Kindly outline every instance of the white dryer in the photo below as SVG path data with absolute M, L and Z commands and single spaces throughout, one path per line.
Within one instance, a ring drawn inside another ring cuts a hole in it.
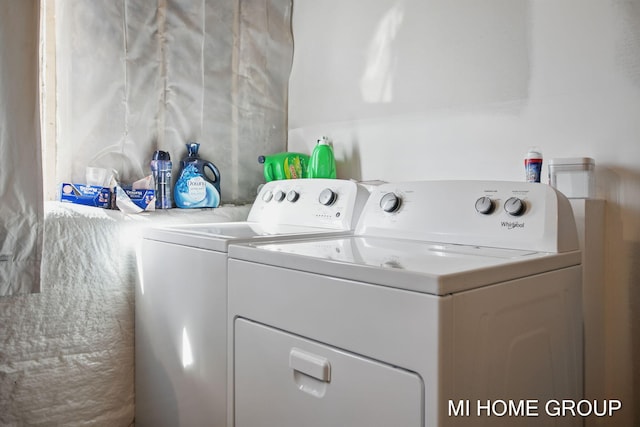
M 545 184 L 474 181 L 438 181 L 384 184 L 373 190 L 353 235 L 294 242 L 253 243 L 229 246 L 229 313 L 230 351 L 229 378 L 234 400 L 230 403 L 235 427 L 294 426 L 400 427 L 582 425 L 579 417 L 548 417 L 545 407 L 548 401 L 580 399 L 582 392 L 581 257 L 571 208 L 566 198 Z
M 368 191 L 354 182 L 342 180 L 302 179 L 268 182 L 260 191 L 245 222 L 218 223 L 152 228 L 144 230 L 142 248 L 142 280 L 136 290 L 135 315 L 135 363 L 136 426 L 205 426 L 222 427 L 226 426 L 227 318 L 227 248 L 230 242 L 240 242 L 303 238 L 351 233 L 368 196 Z

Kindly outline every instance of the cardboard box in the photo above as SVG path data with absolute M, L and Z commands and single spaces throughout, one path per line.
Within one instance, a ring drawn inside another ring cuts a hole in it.
M 155 210 L 155 190 L 151 189 L 136 189 L 134 190 L 128 187 L 122 187 L 125 193 L 134 204 L 144 210 Z M 116 209 L 116 206 L 113 207 Z
M 91 186 L 83 184 L 73 183 L 61 183 L 59 189 L 59 195 L 58 199 L 62 202 L 71 203 L 108 209 L 111 208 L 112 193 L 110 188 L 97 186 Z

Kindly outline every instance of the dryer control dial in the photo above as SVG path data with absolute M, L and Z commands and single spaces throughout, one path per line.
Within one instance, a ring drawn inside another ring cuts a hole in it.
M 380 201 L 380 206 L 383 211 L 390 213 L 394 212 L 398 210 L 401 204 L 401 199 L 394 193 L 390 192 L 383 195 Z
M 525 205 L 523 201 L 519 198 L 515 197 L 511 197 L 505 201 L 504 209 L 509 215 L 516 216 L 521 216 L 525 211 Z
M 495 205 L 495 204 L 491 199 L 491 198 L 484 196 L 486 197 L 481 197 L 476 200 L 475 205 L 475 209 L 480 213 L 486 215 L 490 214 L 494 211 Z
M 287 194 L 287 200 L 290 202 L 296 202 L 299 198 L 299 194 L 298 192 L 294 190 L 290 190 Z
M 337 198 L 337 194 L 332 190 L 329 188 L 323 189 L 319 196 L 319 203 L 325 206 L 330 206 L 335 202 Z

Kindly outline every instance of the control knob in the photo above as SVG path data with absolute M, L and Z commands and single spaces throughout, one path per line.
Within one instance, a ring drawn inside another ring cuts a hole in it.
M 493 212 L 495 205 L 493 201 L 488 197 L 484 196 L 486 197 L 480 197 L 475 203 L 475 208 L 478 212 L 482 214 L 487 215 Z
M 337 194 L 332 190 L 328 188 L 326 188 L 320 193 L 319 198 L 319 203 L 325 206 L 330 206 L 335 202 L 337 198 Z
M 298 192 L 294 190 L 290 190 L 287 194 L 287 200 L 292 203 L 297 201 L 299 198 L 299 194 Z
M 285 193 L 281 190 L 278 190 L 274 195 L 274 197 L 277 202 L 281 202 L 283 201 L 285 197 Z
M 398 210 L 401 204 L 401 199 L 394 193 L 390 192 L 383 195 L 380 201 L 380 206 L 383 211 L 390 213 L 394 212 Z
M 269 202 L 272 200 L 273 196 L 273 195 L 272 191 L 268 190 L 263 194 L 262 199 L 263 201 L 268 203 Z
M 521 216 L 525 211 L 525 206 L 524 202 L 520 199 L 516 197 L 512 197 L 507 199 L 504 206 L 504 210 L 510 215 L 515 216 Z

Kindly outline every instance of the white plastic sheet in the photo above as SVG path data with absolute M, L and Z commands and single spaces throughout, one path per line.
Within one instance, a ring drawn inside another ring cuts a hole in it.
M 38 101 L 38 30 L 39 2 L 34 0 L 0 2 L 0 296 L 19 294 L 39 291 L 43 227 L 42 176 L 40 158 L 40 143 Z
M 56 2 L 58 129 L 57 181 L 82 181 L 86 165 L 116 169 L 122 182 L 130 182 L 149 174 L 149 162 L 155 149 L 169 151 L 177 173 L 179 160 L 186 155 L 185 143 L 193 140 L 201 143 L 200 155 L 216 164 L 221 172 L 222 202 L 253 201 L 257 186 L 264 180 L 256 156 L 286 150 L 286 94 L 293 49 L 290 21 L 292 0 L 202 0 L 198 1 L 158 0 L 86 1 L 67 0 Z
M 251 206 L 226 206 L 213 210 L 172 210 L 128 216 L 121 212 L 57 202 L 46 202 L 44 206 L 45 232 L 42 274 L 43 292 L 39 294 L 0 299 L 0 426 L 87 426 L 124 427 L 134 424 L 134 299 L 138 275 L 136 255 L 143 227 L 191 223 L 245 221 Z

